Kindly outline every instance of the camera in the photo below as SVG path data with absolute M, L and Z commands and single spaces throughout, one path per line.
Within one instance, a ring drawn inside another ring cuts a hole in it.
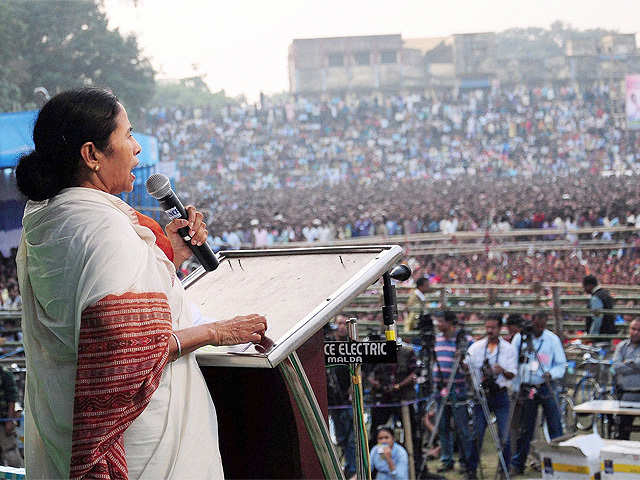
M 534 326 L 532 320 L 524 320 L 521 325 L 523 335 L 524 334 L 531 335 L 534 331 Z
M 500 388 L 496 381 L 496 377 L 489 363 L 488 359 L 485 359 L 481 368 L 482 374 L 484 378 L 482 382 L 481 381 L 481 386 L 489 396 L 494 396 L 498 393 Z
M 420 339 L 421 345 L 423 349 L 430 350 L 433 348 L 435 341 L 435 336 L 433 319 L 429 313 L 422 313 L 418 320 L 418 329 L 420 333 Z

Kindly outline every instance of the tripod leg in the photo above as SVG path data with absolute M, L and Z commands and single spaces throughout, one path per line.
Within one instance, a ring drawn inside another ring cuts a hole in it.
M 490 412 L 484 390 L 480 386 L 480 382 L 478 378 L 477 373 L 474 368 L 470 368 L 469 370 L 474 392 L 480 403 L 484 417 L 487 423 L 491 435 L 498 453 L 500 464 L 504 472 L 506 480 L 509 480 L 509 469 L 504 457 L 502 445 L 499 437 L 496 431 L 495 425 L 491 424 Z

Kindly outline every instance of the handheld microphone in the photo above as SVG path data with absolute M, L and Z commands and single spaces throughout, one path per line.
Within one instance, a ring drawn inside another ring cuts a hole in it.
M 168 177 L 162 174 L 157 173 L 150 176 L 146 182 L 146 187 L 149 194 L 158 201 L 171 220 L 179 218 L 188 220 L 188 215 L 183 205 L 171 188 L 170 182 Z M 178 230 L 179 234 L 206 271 L 212 271 L 218 267 L 218 261 L 208 244 L 206 242 L 199 246 L 191 244 L 191 237 L 189 234 L 189 227 L 183 227 Z

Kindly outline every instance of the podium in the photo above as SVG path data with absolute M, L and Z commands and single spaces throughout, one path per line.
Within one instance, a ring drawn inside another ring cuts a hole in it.
M 189 301 L 197 305 L 205 317 L 221 320 L 244 314 L 257 313 L 265 315 L 269 324 L 266 334 L 274 344 L 261 353 L 252 344 L 219 347 L 209 346 L 198 349 L 196 356 L 218 411 L 221 452 L 226 478 L 309 478 L 344 479 L 341 465 L 330 438 L 326 420 L 326 391 L 322 328 L 358 295 L 390 269 L 403 256 L 400 246 L 368 246 L 222 251 L 219 268 L 209 273 L 200 267 L 183 281 Z

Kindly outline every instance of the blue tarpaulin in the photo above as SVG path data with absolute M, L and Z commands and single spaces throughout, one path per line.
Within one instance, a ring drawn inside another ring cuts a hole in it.
M 26 112 L 4 113 L 0 114 L 0 168 L 11 168 L 15 166 L 20 155 L 28 152 L 33 149 L 32 133 L 37 111 L 24 111 Z
M 33 127 L 39 111 L 26 111 L 13 113 L 0 113 L 0 170 L 15 167 L 20 156 L 31 151 L 34 147 L 32 139 Z M 121 196 L 130 202 L 132 206 L 137 207 L 150 216 L 158 217 L 159 213 L 152 210 L 146 210 L 145 207 L 157 207 L 157 202 L 146 193 L 145 183 L 147 178 L 154 173 L 159 156 L 157 139 L 152 136 L 134 132 L 134 136 L 141 146 L 142 151 L 138 156 L 139 164 L 133 172 L 136 176 L 134 191 Z M 0 203 L 0 251 L 5 247 L 14 247 L 8 240 L 2 238 L 2 233 L 17 231 L 21 225 L 22 212 L 24 208 L 24 199 L 20 195 L 14 185 L 15 180 L 10 172 L 5 171 L 0 183 L 1 188 Z
M 34 148 L 32 138 L 33 128 L 38 112 L 39 111 L 23 111 L 25 112 L 5 113 L 0 113 L 0 168 L 14 168 L 21 154 L 27 153 Z M 151 136 L 139 133 L 134 133 L 135 138 L 140 144 L 142 148 L 142 152 L 138 157 L 140 161 L 140 166 L 152 166 L 156 164 L 158 160 L 158 148 L 156 138 Z

